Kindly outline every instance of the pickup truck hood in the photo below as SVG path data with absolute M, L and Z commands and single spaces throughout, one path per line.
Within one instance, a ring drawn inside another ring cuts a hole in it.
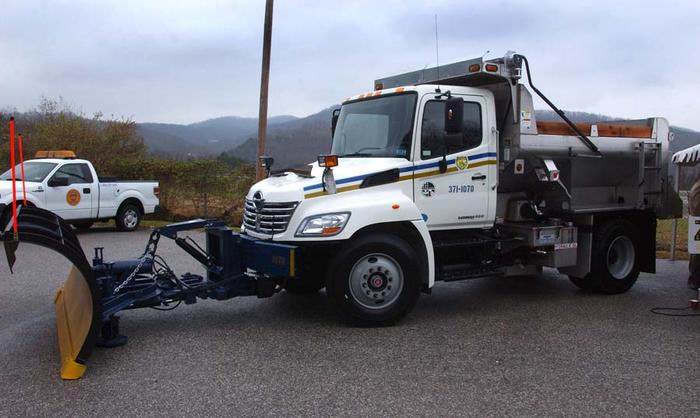
M 0 198 L 5 198 L 9 194 L 11 194 L 12 190 L 12 181 L 0 180 Z M 42 183 L 32 182 L 26 182 L 25 184 L 28 192 L 36 189 Z M 18 195 L 22 193 L 22 182 L 18 180 L 16 187 Z
M 298 175 L 294 173 L 287 173 L 271 177 L 261 181 L 252 186 L 246 198 L 253 199 L 254 195 L 259 192 L 266 201 L 273 202 L 285 202 L 300 201 L 312 196 L 316 193 L 323 192 L 321 177 L 324 169 L 314 162 L 311 172 L 311 178 Z M 338 166 L 332 169 L 338 189 L 360 184 L 365 177 L 372 174 L 395 168 L 411 167 L 412 163 L 403 158 L 340 158 Z

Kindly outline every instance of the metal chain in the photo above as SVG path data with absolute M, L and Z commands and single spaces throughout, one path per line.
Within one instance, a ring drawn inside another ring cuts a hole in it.
M 113 293 L 117 293 L 123 288 L 129 284 L 137 274 L 147 259 L 151 258 L 151 255 L 147 253 L 142 256 L 139 260 L 139 262 L 136 267 L 124 281 L 119 285 L 115 288 Z
M 160 236 L 159 232 L 157 230 L 152 232 L 148 242 L 144 253 L 139 259 L 139 261 L 136 267 L 125 280 L 116 287 L 113 292 L 115 294 L 117 293 L 130 283 L 138 273 L 142 267 L 145 262 L 149 259 L 153 259 L 155 254 Z

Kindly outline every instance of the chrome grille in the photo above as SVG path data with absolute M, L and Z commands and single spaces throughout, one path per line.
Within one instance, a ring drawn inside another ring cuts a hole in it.
M 243 220 L 246 230 L 268 234 L 275 234 L 285 232 L 292 215 L 298 205 L 298 202 L 263 202 L 261 210 L 256 207 L 256 202 L 252 200 L 246 199 Z

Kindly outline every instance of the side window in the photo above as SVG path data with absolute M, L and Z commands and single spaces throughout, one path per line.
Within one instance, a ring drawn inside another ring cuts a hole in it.
M 57 170 L 53 177 L 54 178 L 68 178 L 68 185 L 77 184 L 88 184 L 93 182 L 93 178 L 89 168 L 86 164 L 66 164 Z
M 445 134 L 444 121 L 445 101 L 430 101 L 426 103 L 423 115 L 421 137 L 421 159 L 428 159 L 440 156 L 444 153 L 451 154 L 473 148 L 481 144 L 482 140 L 482 123 L 481 108 L 480 104 L 473 102 L 464 102 L 463 127 L 463 133 L 460 145 L 444 150 L 444 138 Z

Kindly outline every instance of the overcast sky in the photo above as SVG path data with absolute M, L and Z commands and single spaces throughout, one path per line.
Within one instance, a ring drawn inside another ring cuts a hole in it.
M 270 91 L 270 114 L 308 115 L 348 97 L 371 89 L 375 78 L 435 65 L 434 14 L 438 15 L 441 64 L 480 56 L 489 49 L 493 58 L 511 48 L 529 57 L 535 84 L 564 109 L 590 111 L 622 117 L 665 116 L 674 124 L 700 130 L 700 0 L 675 1 L 447 1 L 309 1 L 277 0 L 275 4 Z M 3 0 L 0 10 L 0 107 L 26 110 L 35 106 L 41 97 L 62 98 L 75 108 L 88 114 L 96 112 L 144 121 L 187 123 L 224 115 L 257 116 L 258 105 L 264 1 L 128 0 Z

